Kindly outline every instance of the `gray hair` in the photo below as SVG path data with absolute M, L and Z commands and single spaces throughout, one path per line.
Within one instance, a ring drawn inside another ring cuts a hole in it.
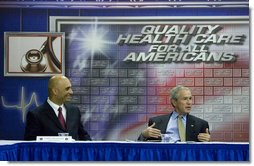
M 177 100 L 179 95 L 179 91 L 182 90 L 186 90 L 191 91 L 189 88 L 181 85 L 177 85 L 177 86 L 172 89 L 171 88 L 170 95 L 171 99 Z

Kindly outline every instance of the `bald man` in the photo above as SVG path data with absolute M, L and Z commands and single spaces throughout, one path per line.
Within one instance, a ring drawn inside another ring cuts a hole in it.
M 34 110 L 28 111 L 26 121 L 26 125 L 24 139 L 27 140 L 36 140 L 36 136 L 58 136 L 58 133 L 68 133 L 75 140 L 91 140 L 91 139 L 87 131 L 84 130 L 81 121 L 81 116 L 79 108 L 72 105 L 68 103 L 71 99 L 73 93 L 69 79 L 67 77 L 60 75 L 55 76 L 51 77 L 48 83 L 48 99 L 41 105 Z

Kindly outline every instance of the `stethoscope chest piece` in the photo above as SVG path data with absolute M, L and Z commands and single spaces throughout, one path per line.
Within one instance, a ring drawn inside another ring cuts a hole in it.
M 47 68 L 46 59 L 43 54 L 39 50 L 35 49 L 30 49 L 26 54 L 22 56 L 21 63 L 20 65 L 22 70 L 25 72 L 44 72 L 46 69 Z

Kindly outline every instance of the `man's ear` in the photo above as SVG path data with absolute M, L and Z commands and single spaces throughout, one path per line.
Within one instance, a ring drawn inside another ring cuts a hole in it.
M 57 89 L 56 88 L 52 88 L 52 92 L 55 97 L 57 94 Z
M 171 103 L 174 108 L 176 104 L 176 100 L 175 99 L 171 99 Z

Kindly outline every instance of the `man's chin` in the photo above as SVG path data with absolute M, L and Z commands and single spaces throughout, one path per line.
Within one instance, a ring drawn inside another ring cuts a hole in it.
M 67 98 L 66 98 L 65 102 L 71 102 L 72 97 L 71 99 L 71 97 Z

